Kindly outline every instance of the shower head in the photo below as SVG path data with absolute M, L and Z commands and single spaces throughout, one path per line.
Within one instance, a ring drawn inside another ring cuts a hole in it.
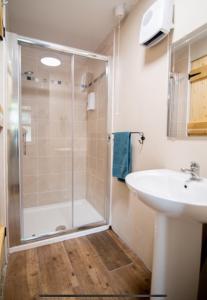
M 92 84 L 93 78 L 93 74 L 89 72 L 85 72 L 87 73 L 83 73 L 81 77 L 81 81 L 80 86 L 82 92 L 88 91 L 87 90 Z
M 32 71 L 25 71 L 23 74 L 26 76 L 31 76 L 35 73 Z
M 26 78 L 26 80 L 35 80 L 34 75 L 33 77 L 34 73 L 33 71 L 25 71 L 24 73 L 23 71 L 23 76 L 27 77 Z

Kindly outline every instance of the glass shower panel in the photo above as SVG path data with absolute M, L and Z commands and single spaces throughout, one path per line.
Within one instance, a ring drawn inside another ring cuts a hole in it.
M 20 107 L 21 153 L 21 181 L 22 231 L 22 240 L 34 238 L 67 230 L 72 228 L 72 127 L 73 111 L 71 61 L 73 56 L 42 48 L 24 45 L 21 45 L 21 103 Z M 57 66 L 52 66 L 44 65 L 40 60 L 45 57 L 50 57 L 58 59 L 61 64 Z
M 74 227 L 79 227 L 97 223 L 105 223 L 106 219 L 107 189 L 107 115 L 108 92 L 106 68 L 106 62 L 93 59 L 75 56 L 74 63 L 74 80 L 75 84 L 74 93 L 74 148 L 73 156 L 74 160 L 73 167 L 74 210 Z

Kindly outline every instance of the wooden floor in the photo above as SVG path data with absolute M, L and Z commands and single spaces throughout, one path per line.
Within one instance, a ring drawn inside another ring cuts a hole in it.
M 47 299 L 38 297 L 41 294 L 87 294 L 91 293 L 106 294 L 128 293 L 132 294 L 141 293 L 149 293 L 150 279 L 151 274 L 139 259 L 117 236 L 113 231 L 110 230 L 94 234 L 84 237 L 73 239 L 58 243 L 16 253 L 10 255 L 6 279 L 4 297 L 5 300 L 16 300 Z M 57 297 L 47 298 L 48 299 L 58 299 Z M 64 300 L 69 298 L 60 298 Z

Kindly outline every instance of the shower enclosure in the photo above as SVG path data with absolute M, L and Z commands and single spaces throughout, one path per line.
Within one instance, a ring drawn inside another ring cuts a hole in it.
M 108 167 L 109 161 L 107 138 L 108 126 L 108 57 L 80 50 L 9 34 L 8 87 L 9 93 L 8 140 L 8 163 L 9 197 L 8 210 L 10 246 L 15 246 L 30 240 L 42 239 L 91 227 L 96 227 L 108 223 L 109 199 Z M 91 95 L 93 99 L 93 106 L 88 100 Z

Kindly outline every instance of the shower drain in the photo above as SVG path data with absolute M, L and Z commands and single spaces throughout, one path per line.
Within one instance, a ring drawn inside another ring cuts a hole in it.
M 55 230 L 58 231 L 66 230 L 66 226 L 64 225 L 58 225 Z

